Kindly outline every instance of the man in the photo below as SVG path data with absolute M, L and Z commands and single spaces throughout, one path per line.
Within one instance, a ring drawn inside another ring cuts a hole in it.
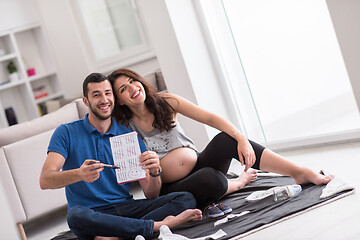
M 125 239 L 134 239 L 138 234 L 150 239 L 154 232 L 158 232 L 161 225 L 172 227 L 191 220 L 201 220 L 201 211 L 195 208 L 196 202 L 192 194 L 186 192 L 176 193 L 158 197 L 161 186 L 159 158 L 156 153 L 149 151 L 143 152 L 145 148 L 144 143 L 139 139 L 140 147 L 143 153 L 139 157 L 140 164 L 147 171 L 146 178 L 138 181 L 147 199 L 134 200 L 129 192 L 130 184 L 117 184 L 115 170 L 104 168 L 104 164 L 113 164 L 109 137 L 127 133 L 131 131 L 114 120 L 111 116 L 114 105 L 114 97 L 111 84 L 105 75 L 97 73 L 91 73 L 83 82 L 83 101 L 89 109 L 89 113 L 84 118 L 58 127 L 55 131 L 49 143 L 48 154 L 40 176 L 40 185 L 42 189 L 53 189 L 65 187 L 68 204 L 68 214 L 67 219 L 70 229 L 81 239 L 109 239 L 113 237 Z

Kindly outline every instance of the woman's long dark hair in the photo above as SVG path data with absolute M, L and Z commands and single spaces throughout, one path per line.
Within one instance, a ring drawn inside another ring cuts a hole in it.
M 161 130 L 169 130 L 175 126 L 174 118 L 176 113 L 172 106 L 164 99 L 167 99 L 158 94 L 154 87 L 145 80 L 142 76 L 135 72 L 131 70 L 127 69 L 119 69 L 112 72 L 108 77 L 115 91 L 114 86 L 116 80 L 120 77 L 124 75 L 131 78 L 136 81 L 140 82 L 143 86 L 145 90 L 146 97 L 145 104 L 149 111 L 154 114 L 154 121 L 152 126 Z M 117 100 L 117 95 L 115 92 L 115 106 L 112 115 L 116 120 L 126 126 L 129 126 L 129 120 L 132 118 L 133 114 L 129 107 L 125 105 L 120 105 Z

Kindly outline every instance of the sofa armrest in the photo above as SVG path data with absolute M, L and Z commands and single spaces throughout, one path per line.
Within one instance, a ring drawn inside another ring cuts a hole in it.
M 14 181 L 7 161 L 6 158 L 4 150 L 0 148 L 0 183 L 1 185 L 2 183 L 5 194 L 5 196 L 10 204 L 9 204 L 11 209 L 10 209 L 16 222 L 17 223 L 22 222 L 26 220 L 26 215 L 24 210 Z
M 47 148 L 54 129 L 46 132 L 30 137 L 3 147 L 7 162 L 10 170 L 26 215 L 26 220 L 29 220 L 62 207 L 66 206 L 67 203 L 65 195 L 65 188 L 42 191 L 39 183 L 39 179 L 43 164 L 47 156 Z

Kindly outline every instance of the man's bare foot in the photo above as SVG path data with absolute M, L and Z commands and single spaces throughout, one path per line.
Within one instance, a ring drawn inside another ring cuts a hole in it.
M 202 211 L 198 209 L 188 209 L 175 216 L 168 216 L 163 220 L 159 222 L 154 222 L 154 232 L 158 232 L 160 228 L 162 225 L 166 225 L 170 228 L 174 227 L 181 224 L 191 221 L 195 221 L 203 219 L 202 218 Z
M 302 169 L 297 175 L 293 176 L 294 179 L 296 183 L 297 184 L 312 183 L 316 185 L 325 184 L 329 183 L 333 178 L 332 176 L 326 176 L 319 173 L 316 173 L 310 169 L 303 167 Z
M 116 237 L 109 237 L 97 236 L 93 239 L 96 240 L 122 240 L 122 238 Z

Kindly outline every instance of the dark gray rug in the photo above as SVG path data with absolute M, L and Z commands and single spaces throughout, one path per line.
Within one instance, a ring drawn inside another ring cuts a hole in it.
M 298 196 L 281 201 L 275 202 L 274 197 L 270 196 L 261 200 L 254 202 L 248 202 L 244 199 L 253 192 L 261 190 L 266 190 L 273 187 L 294 184 L 293 178 L 287 177 L 260 177 L 254 182 L 249 184 L 242 189 L 226 197 L 220 201 L 233 209 L 233 214 L 238 214 L 244 211 L 249 211 L 251 212 L 241 217 L 230 219 L 225 223 L 214 227 L 214 223 L 218 220 L 224 218 L 224 216 L 215 219 L 211 218 L 205 218 L 198 222 L 190 222 L 172 229 L 173 234 L 180 234 L 189 238 L 194 238 L 206 236 L 214 233 L 221 229 L 227 234 L 223 239 L 229 239 L 246 233 L 270 224 L 279 220 L 303 211 L 326 202 L 338 196 L 353 190 L 345 191 L 324 199 L 318 199 L 326 185 L 317 186 L 312 184 L 302 185 L 303 190 Z
M 255 191 L 266 190 L 273 187 L 294 184 L 293 178 L 287 177 L 265 177 L 261 176 L 254 182 L 249 184 L 240 190 L 222 199 L 222 202 L 233 209 L 232 214 L 238 214 L 244 211 L 249 211 L 251 212 L 241 217 L 230 219 L 225 223 L 214 227 L 214 223 L 218 220 L 224 218 L 224 216 L 213 219 L 205 217 L 200 221 L 186 223 L 170 230 L 175 234 L 179 234 L 191 238 L 203 237 L 214 233 L 221 229 L 227 234 L 221 240 L 243 235 L 251 231 L 255 231 L 277 221 L 296 214 L 318 205 L 319 206 L 326 202 L 348 193 L 353 190 L 347 190 L 324 199 L 318 199 L 326 185 L 316 185 L 310 184 L 302 185 L 302 192 L 298 196 L 281 201 L 275 203 L 273 195 L 255 202 L 249 202 L 245 201 L 246 197 Z M 75 240 L 77 238 L 70 230 L 59 234 L 50 240 Z

